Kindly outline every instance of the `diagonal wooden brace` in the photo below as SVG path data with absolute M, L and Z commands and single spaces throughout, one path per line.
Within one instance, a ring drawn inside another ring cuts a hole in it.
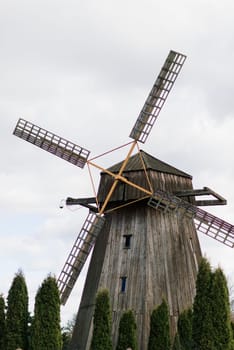
M 126 158 L 123 163 L 118 173 L 119 174 L 116 174 L 88 160 L 87 162 L 91 165 L 106 173 L 114 178 L 114 182 L 111 188 L 108 193 L 101 209 L 99 213 L 103 214 L 110 199 L 119 181 L 121 181 L 139 190 L 148 195 L 153 195 L 152 191 L 150 191 L 128 180 L 124 177 L 122 175 L 130 157 L 138 141 L 134 141 L 131 146 Z

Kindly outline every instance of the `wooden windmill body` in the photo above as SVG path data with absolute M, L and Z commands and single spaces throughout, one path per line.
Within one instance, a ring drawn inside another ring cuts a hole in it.
M 22 119 L 19 120 L 14 131 L 15 135 L 81 168 L 87 164 L 101 170 L 101 178 L 97 195 L 91 198 L 66 199 L 66 205 L 82 205 L 89 209 L 89 213 L 71 250 L 59 277 L 58 282 L 62 304 L 65 304 L 92 249 L 92 255 L 83 293 L 72 338 L 71 350 L 88 350 L 92 334 L 92 321 L 96 293 L 101 288 L 107 288 L 110 293 L 113 325 L 112 329 L 113 345 L 117 343 L 119 320 L 124 310 L 132 308 L 136 317 L 139 349 L 146 350 L 150 324 L 150 315 L 154 307 L 161 303 L 163 297 L 168 301 L 172 336 L 175 332 L 179 313 L 192 304 L 195 292 L 195 283 L 198 265 L 201 255 L 197 230 L 232 248 L 234 247 L 234 226 L 201 209 L 200 206 L 227 204 L 226 200 L 209 188 L 193 189 L 191 176 L 139 150 L 138 142 L 145 142 L 178 75 L 185 60 L 184 55 L 171 50 L 129 136 L 134 140 L 129 143 L 129 150 L 124 161 L 105 169 L 96 163 L 96 159 L 90 159 L 88 150 Z M 206 196 L 204 200 L 198 200 L 198 196 Z M 137 147 L 137 154 L 133 153 Z
M 120 183 L 111 197 L 107 210 L 109 209 L 105 226 L 99 236 L 95 245 L 78 314 L 76 326 L 72 342 L 72 349 L 89 349 L 92 332 L 92 321 L 96 292 L 103 287 L 109 289 L 112 312 L 112 333 L 114 349 L 117 341 L 119 320 L 124 310 L 133 309 L 136 318 L 139 349 L 147 349 L 151 312 L 156 305 L 160 304 L 163 297 L 167 300 L 169 305 L 172 334 L 175 330 L 178 314 L 192 304 L 195 291 L 195 283 L 198 263 L 201 256 L 200 248 L 194 223 L 192 219 L 187 217 L 182 218 L 175 213 L 164 213 L 147 206 L 141 191 L 127 184 Z M 154 189 L 159 188 L 165 191 L 176 192 L 183 190 L 192 190 L 191 176 L 164 163 L 143 152 L 130 158 L 123 175 L 131 181 L 145 188 L 149 188 L 148 180 L 153 185 Z M 113 182 L 112 178 L 108 174 L 102 173 L 98 195 L 102 204 Z M 121 164 L 118 164 L 108 169 L 118 174 Z M 128 206 L 127 202 L 137 201 Z M 110 210 L 118 206 L 118 210 Z

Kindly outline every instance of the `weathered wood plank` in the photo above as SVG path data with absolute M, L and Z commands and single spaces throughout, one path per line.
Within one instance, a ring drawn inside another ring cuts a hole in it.
M 177 321 L 179 313 L 192 304 L 195 291 L 195 284 L 198 262 L 201 256 L 201 252 L 195 227 L 192 219 L 178 216 L 173 213 L 163 213 L 147 206 L 143 201 L 130 206 L 110 212 L 107 216 L 109 224 L 108 229 L 108 238 L 102 249 L 105 251 L 103 263 L 100 274 L 96 278 L 97 289 L 105 287 L 109 289 L 112 307 L 113 323 L 112 331 L 114 347 L 117 341 L 119 321 L 123 311 L 130 308 L 134 310 L 137 322 L 137 329 L 139 348 L 143 350 L 147 349 L 150 321 L 150 315 L 154 307 L 161 303 L 163 296 L 167 301 L 169 305 L 172 335 L 175 334 Z M 160 189 L 171 192 L 186 190 L 192 190 L 192 178 L 148 170 L 148 175 L 154 189 Z M 123 189 L 117 188 L 111 199 L 110 207 L 115 200 L 124 203 L 128 199 L 133 199 L 142 194 L 136 189 L 128 186 Z M 130 181 L 134 181 L 141 186 L 147 186 L 147 181 L 142 171 L 125 173 Z M 103 196 L 105 193 L 105 186 L 110 187 L 110 177 L 103 173 L 100 186 Z M 124 247 L 125 234 L 132 234 L 130 250 Z M 127 277 L 126 290 L 121 293 L 121 280 L 123 276 Z M 91 262 L 87 279 L 91 279 L 93 267 Z M 93 254 L 98 254 L 96 246 Z M 91 327 L 89 337 L 91 337 Z M 88 350 L 88 344 L 85 349 Z M 76 350 L 81 348 L 73 348 Z

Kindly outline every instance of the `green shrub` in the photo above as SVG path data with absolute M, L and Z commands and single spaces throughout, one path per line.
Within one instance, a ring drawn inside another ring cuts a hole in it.
M 169 316 L 168 306 L 165 300 L 163 300 L 161 304 L 152 312 L 151 316 L 150 329 L 150 333 L 148 346 L 148 350 L 170 350 L 171 343 L 170 339 L 170 335 Z
M 19 271 L 14 278 L 8 294 L 7 301 L 6 324 L 6 350 L 14 350 L 20 348 L 27 350 L 28 348 L 28 320 L 29 316 L 28 311 L 28 293 L 26 283 L 22 271 Z
M 110 307 L 109 294 L 108 290 L 104 289 L 98 292 L 96 297 L 96 301 L 94 314 L 93 327 L 93 332 L 91 346 L 91 350 L 112 350 L 111 329 L 111 312 Z
M 181 347 L 181 350 L 187 350 L 191 349 L 192 341 L 192 311 L 193 310 L 189 309 L 184 311 L 179 315 L 178 324 L 178 330 Z
M 130 348 L 133 350 L 137 350 L 136 328 L 136 324 L 134 315 L 132 310 L 128 310 L 123 313 L 123 314 L 120 320 L 118 340 L 116 350 L 127 350 L 125 349 Z
M 60 350 L 62 345 L 61 333 L 60 324 L 60 302 L 59 293 L 56 280 L 53 276 L 48 276 L 43 282 L 39 288 L 36 295 L 35 302 L 34 311 L 34 315 L 32 323 L 31 338 L 31 349 L 34 350 Z

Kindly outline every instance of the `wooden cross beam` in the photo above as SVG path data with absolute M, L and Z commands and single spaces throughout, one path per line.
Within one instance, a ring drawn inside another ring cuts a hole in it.
M 227 203 L 226 199 L 209 188 L 207 187 L 202 188 L 204 189 L 188 190 L 184 190 L 177 192 L 173 193 L 178 197 L 187 197 L 189 200 L 192 199 L 191 202 L 197 206 L 226 205 Z M 196 200 L 195 197 L 197 196 L 211 196 L 216 199 L 212 199 Z

